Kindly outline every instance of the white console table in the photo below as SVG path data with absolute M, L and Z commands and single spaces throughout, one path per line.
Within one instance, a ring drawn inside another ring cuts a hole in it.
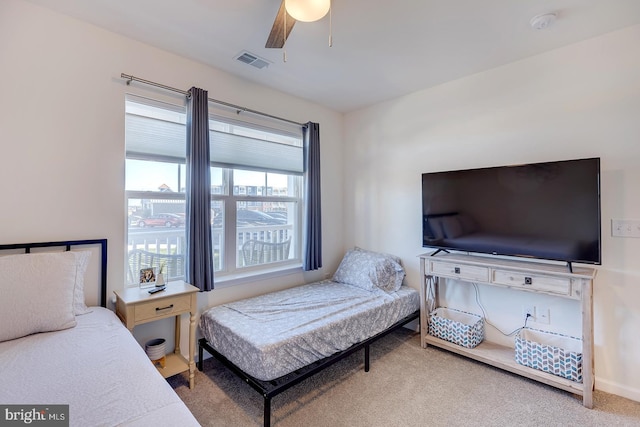
M 593 405 L 594 370 L 593 359 L 593 282 L 596 270 L 588 268 L 574 268 L 571 273 L 567 266 L 497 259 L 481 256 L 450 254 L 439 254 L 435 256 L 427 254 L 421 256 L 421 308 L 420 319 L 421 339 L 423 348 L 430 344 L 570 392 L 583 397 L 583 405 L 591 409 Z M 513 289 L 519 291 L 538 293 L 580 301 L 581 307 L 583 368 L 582 368 L 583 382 L 579 383 L 516 363 L 514 349 L 486 341 L 472 349 L 465 348 L 441 339 L 428 335 L 428 307 L 439 307 L 438 287 L 445 285 L 446 279 L 454 279 L 465 283 L 476 283 Z M 433 287 L 430 292 L 428 287 L 431 282 Z

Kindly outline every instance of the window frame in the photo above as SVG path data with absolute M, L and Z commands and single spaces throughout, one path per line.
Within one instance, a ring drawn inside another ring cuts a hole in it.
M 304 175 L 258 168 L 246 168 L 222 166 L 210 160 L 210 167 L 222 169 L 222 194 L 214 194 L 214 184 L 211 185 L 211 202 L 220 201 L 223 205 L 223 243 L 221 249 L 224 253 L 220 268 L 214 272 L 216 287 L 224 287 L 290 273 L 302 269 L 302 258 L 304 194 Z M 240 266 L 238 260 L 239 256 L 237 214 L 237 202 L 278 203 L 293 203 L 297 205 L 294 218 L 290 218 L 292 238 L 291 255 L 290 259 L 251 266 Z M 267 174 L 274 173 L 288 176 L 288 185 L 294 185 L 289 196 L 278 196 L 234 194 L 234 172 L 245 170 L 257 171 L 265 174 L 265 188 L 267 188 Z M 181 200 L 186 203 L 186 195 L 180 188 L 173 192 L 133 190 L 127 189 L 128 185 L 125 176 L 125 196 L 126 232 L 125 247 L 126 257 L 125 266 L 128 270 L 128 261 L 129 245 L 133 242 L 130 238 L 129 204 L 131 199 L 174 200 Z M 164 158 L 160 155 L 135 153 L 131 157 L 127 151 L 125 159 L 178 164 L 186 168 L 185 162 L 180 163 L 173 158 Z M 125 118 L 129 114 L 140 114 L 139 112 L 129 113 L 127 109 L 129 103 L 147 105 L 161 109 L 164 102 L 128 94 L 125 99 Z M 278 134 L 280 129 L 229 118 L 230 127 L 245 125 L 247 129 L 257 129 Z M 186 105 L 168 104 L 167 115 L 180 110 L 178 114 L 186 113 Z M 226 121 L 226 116 L 218 114 L 211 115 L 209 120 Z M 282 131 L 281 135 L 291 138 L 291 131 Z M 300 145 L 302 145 L 302 130 L 300 130 Z M 127 283 L 127 286 L 136 286 L 138 283 Z M 177 120 L 172 123 L 184 125 L 181 121 Z M 213 240 L 214 230 L 212 225 L 211 230 Z M 159 120 L 171 121 L 164 117 Z M 186 131 L 184 142 L 186 147 Z M 184 237 L 186 241 L 186 226 Z M 127 131 L 125 125 L 125 136 Z
M 262 271 L 269 272 L 291 268 L 302 268 L 302 214 L 304 201 L 303 196 L 303 177 L 297 177 L 294 190 L 298 196 L 249 196 L 245 194 L 233 195 L 234 182 L 233 177 L 233 171 L 239 169 L 223 169 L 223 181 L 225 174 L 228 180 L 226 187 L 227 191 L 226 195 L 212 195 L 212 200 L 223 200 L 225 224 L 233 224 L 233 230 L 229 227 L 225 227 L 224 236 L 226 253 L 232 250 L 234 257 L 224 257 L 225 265 L 224 273 L 220 272 L 223 276 L 232 279 L 248 276 L 255 277 L 251 272 Z M 240 248 L 236 246 L 238 233 L 237 222 L 237 208 L 233 208 L 240 202 L 250 202 L 265 203 L 275 202 L 282 203 L 298 203 L 297 213 L 293 221 L 293 234 L 298 237 L 293 239 L 292 249 L 293 257 L 286 260 L 252 266 L 238 267 L 238 255 Z

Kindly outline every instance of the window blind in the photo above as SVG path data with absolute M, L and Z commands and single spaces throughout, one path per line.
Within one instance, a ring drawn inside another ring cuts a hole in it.
M 268 171 L 289 174 L 303 174 L 303 146 L 233 133 L 233 128 L 239 132 L 249 133 L 253 130 L 259 130 L 258 134 L 267 135 L 271 132 L 275 140 L 279 134 L 283 140 L 292 140 L 292 134 L 274 130 L 268 131 L 249 124 L 241 124 L 237 121 L 221 119 L 210 120 L 211 162 L 213 166 Z M 173 105 L 169 108 L 156 101 L 135 97 L 135 99 L 127 99 L 127 110 L 125 119 L 126 133 L 126 156 L 131 159 L 162 161 L 180 163 L 185 163 L 186 131 L 184 120 L 184 108 L 179 112 L 180 107 Z M 228 132 L 219 129 L 225 126 L 232 130 Z
M 210 131 L 211 155 L 213 165 L 221 167 L 264 170 L 288 174 L 303 174 L 302 148 L 286 144 L 267 141 L 249 137 L 215 131 Z

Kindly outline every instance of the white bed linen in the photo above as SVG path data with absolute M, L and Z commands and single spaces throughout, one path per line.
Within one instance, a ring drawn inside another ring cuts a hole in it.
M 36 334 L 10 341 L 0 343 L 0 404 L 69 404 L 70 426 L 86 427 L 97 426 L 199 426 L 198 422 L 170 386 L 149 361 L 144 351 L 111 310 L 91 306 L 91 312 L 77 317 L 77 326 L 66 330 Z

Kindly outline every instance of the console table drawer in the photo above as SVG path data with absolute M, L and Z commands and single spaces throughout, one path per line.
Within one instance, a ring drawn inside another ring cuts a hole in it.
M 569 278 L 529 275 L 518 272 L 496 270 L 494 273 L 493 283 L 499 284 L 544 292 L 566 295 L 570 295 L 571 287 L 571 281 Z
M 436 276 L 454 278 L 467 281 L 487 282 L 489 279 L 489 268 L 484 267 L 453 263 L 445 262 L 437 262 L 426 260 L 430 263 L 429 270 L 432 274 Z

